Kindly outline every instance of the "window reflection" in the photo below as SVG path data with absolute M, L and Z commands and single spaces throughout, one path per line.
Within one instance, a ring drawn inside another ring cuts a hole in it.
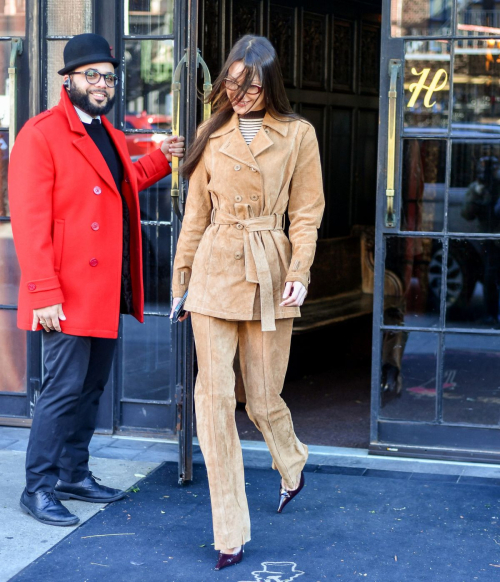
M 446 166 L 446 142 L 442 140 L 403 140 L 402 194 L 402 229 L 409 231 L 441 231 L 443 227 Z
M 454 134 L 463 137 L 482 137 L 489 136 L 498 138 L 500 134 L 500 127 L 498 123 L 500 116 L 500 102 L 498 98 L 498 89 L 500 69 L 500 41 L 492 40 L 461 40 L 456 42 L 455 51 L 453 89 L 454 97 L 452 130 Z
M 406 41 L 405 46 L 405 56 L 404 87 L 405 91 L 404 120 L 405 133 L 410 134 L 415 133 L 432 135 L 441 130 L 447 130 L 448 120 L 450 80 L 450 44 L 445 41 Z
M 16 323 L 17 315 L 17 311 L 11 310 L 0 310 L 0 392 L 10 392 L 25 393 L 27 381 L 26 373 L 27 369 L 26 342 L 26 332 L 18 329 Z
M 393 325 L 426 327 L 437 326 L 439 322 L 439 301 L 442 273 L 442 245 L 440 241 L 428 238 L 398 237 L 387 237 L 386 242 L 386 256 L 384 286 L 384 325 Z
M 165 35 L 173 33 L 174 4 L 174 0 L 125 0 L 125 35 Z
M 500 11 L 494 0 L 457 0 L 457 24 L 458 34 L 470 36 L 475 36 L 489 34 L 499 34 L 500 30 Z
M 171 282 L 170 271 L 170 264 L 171 230 L 169 226 L 164 226 L 142 225 L 142 232 L 143 256 L 143 273 L 145 300 L 145 312 L 167 314 L 170 310 L 170 286 Z
M 25 36 L 26 4 L 26 0 L 0 0 L 0 36 Z
M 169 397 L 170 377 L 170 364 L 171 348 L 170 319 L 165 317 L 146 317 L 144 324 L 140 324 L 133 317 L 123 317 L 123 352 L 122 363 L 123 397 L 135 399 L 167 401 Z
M 445 422 L 467 423 L 498 426 L 500 418 L 500 386 L 498 380 L 498 372 L 500 364 L 500 336 L 486 336 L 467 334 L 445 334 L 443 400 L 443 418 Z
M 0 304 L 5 305 L 17 305 L 20 276 L 20 271 L 14 245 L 11 223 L 2 221 L 0 224 Z
M 448 276 L 448 284 L 449 291 L 447 304 L 446 325 L 452 327 L 499 328 L 499 295 L 500 273 L 500 241 L 494 240 L 460 239 L 451 239 L 449 245 Z
M 138 156 L 150 153 L 159 147 L 165 136 L 161 133 L 170 129 L 172 121 L 172 97 L 171 88 L 173 69 L 173 41 L 127 41 L 125 48 L 126 74 L 126 85 L 125 89 L 126 111 L 124 123 L 125 130 L 145 130 L 149 133 L 134 134 L 129 132 L 126 137 L 128 149 L 131 156 Z
M 381 391 L 381 418 L 417 421 L 431 421 L 435 418 L 437 354 L 438 340 L 437 334 L 421 332 L 385 332 L 383 341 Z
M 500 145 L 493 143 L 465 143 L 454 141 L 452 145 L 452 155 L 449 200 L 449 230 L 455 232 L 488 233 L 500 233 Z
M 452 0 L 392 0 L 391 5 L 391 33 L 393 37 L 414 36 L 442 36 L 451 34 L 451 24 Z

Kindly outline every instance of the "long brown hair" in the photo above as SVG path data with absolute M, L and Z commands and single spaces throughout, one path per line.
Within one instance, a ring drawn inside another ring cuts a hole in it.
M 232 117 L 234 111 L 225 89 L 224 81 L 232 64 L 241 60 L 245 68 L 242 74 L 244 78 L 235 99 L 242 98 L 253 81 L 255 74 L 259 75 L 264 93 L 264 103 L 266 110 L 272 117 L 285 121 L 289 121 L 300 118 L 293 112 L 286 94 L 280 65 L 274 47 L 266 37 L 251 35 L 245 35 L 235 43 L 219 75 L 213 84 L 213 89 L 207 100 L 212 104 L 213 115 L 204 125 L 190 148 L 181 170 L 182 174 L 187 177 L 191 176 L 200 160 L 210 135 L 214 133 Z

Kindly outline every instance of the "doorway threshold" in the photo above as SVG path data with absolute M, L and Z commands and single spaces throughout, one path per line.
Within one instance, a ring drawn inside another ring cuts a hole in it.
M 465 483 L 470 477 L 475 480 L 483 478 L 491 485 L 495 479 L 500 486 L 500 464 L 454 461 L 399 456 L 378 456 L 370 454 L 368 449 L 314 445 L 310 445 L 308 461 L 305 470 L 341 474 L 362 475 L 375 475 L 380 472 L 381 476 L 417 479 L 433 475 L 435 480 L 449 480 L 454 479 Z M 149 460 L 161 461 L 164 456 L 173 461 L 177 458 L 177 437 L 170 435 L 166 438 L 155 438 L 114 435 L 110 438 L 116 442 L 115 447 L 119 449 L 126 446 L 124 441 L 134 441 L 147 445 L 157 443 L 155 447 L 157 457 L 149 459 L 153 450 L 141 451 L 137 459 L 147 454 Z M 241 440 L 245 467 L 252 468 L 269 468 L 271 464 L 271 456 L 264 441 Z M 198 439 L 193 437 L 193 464 L 203 464 L 203 457 L 199 445 Z M 123 445 L 118 445 L 121 440 Z
M 342 474 L 360 475 L 364 474 L 372 476 L 380 472 L 387 476 L 410 478 L 408 473 L 412 473 L 411 479 L 418 479 L 426 475 L 435 475 L 435 480 L 444 480 L 454 478 L 463 483 L 472 477 L 475 481 L 479 478 L 488 479 L 488 485 L 495 478 L 500 486 L 500 464 L 486 463 L 451 461 L 395 456 L 387 457 L 371 455 L 368 449 L 326 446 L 309 445 L 309 456 L 305 470 Z M 269 465 L 271 458 L 265 443 L 257 441 L 241 441 L 243 451 L 245 466 L 260 466 Z

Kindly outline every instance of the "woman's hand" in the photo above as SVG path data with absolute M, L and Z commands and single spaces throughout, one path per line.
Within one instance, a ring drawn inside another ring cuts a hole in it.
M 169 136 L 161 143 L 161 150 L 164 154 L 169 162 L 173 161 L 172 160 L 172 155 L 180 159 L 184 157 L 185 147 L 185 138 L 182 136 Z
M 170 319 L 172 319 L 173 318 L 173 314 L 176 307 L 181 300 L 183 298 L 179 297 L 174 297 L 172 301 L 172 306 L 170 315 Z M 188 318 L 190 313 L 191 312 L 186 311 L 184 315 L 180 317 L 178 321 L 181 322 Z
M 299 282 L 286 282 L 283 297 L 284 301 L 280 302 L 280 306 L 291 307 L 295 306 L 300 307 L 303 303 L 307 295 L 307 291 L 305 287 Z

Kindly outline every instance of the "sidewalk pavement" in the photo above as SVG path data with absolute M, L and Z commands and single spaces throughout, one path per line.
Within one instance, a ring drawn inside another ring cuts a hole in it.
M 0 427 L 0 473 L 3 477 L 3 493 L 0 508 L 0 582 L 6 582 L 29 564 L 52 548 L 77 528 L 59 528 L 42 525 L 19 510 L 19 498 L 24 486 L 24 465 L 25 453 L 30 429 Z M 404 458 L 369 456 L 367 450 L 311 446 L 307 470 L 311 472 L 326 474 L 374 477 L 381 476 L 418 482 L 425 476 L 426 481 L 438 481 L 457 484 L 500 485 L 500 466 L 490 464 L 464 463 Z M 91 443 L 91 469 L 106 485 L 127 489 L 146 476 L 164 461 L 176 462 L 178 457 L 177 440 L 137 438 L 95 435 Z M 270 469 L 271 458 L 264 443 L 252 441 L 242 441 L 245 467 L 249 469 Z M 81 525 L 104 509 L 103 505 L 69 501 L 67 507 L 81 518 Z M 204 463 L 195 441 L 193 460 L 196 466 Z M 166 484 L 166 488 L 178 486 Z

